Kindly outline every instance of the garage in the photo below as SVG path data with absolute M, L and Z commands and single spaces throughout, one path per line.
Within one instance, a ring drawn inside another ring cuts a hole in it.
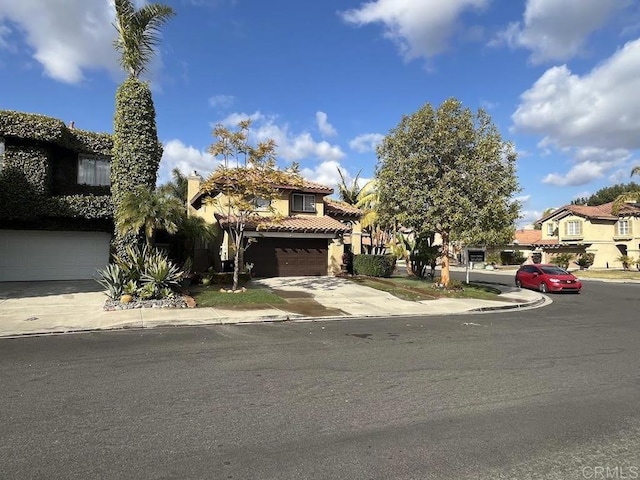
M 103 269 L 109 261 L 109 247 L 111 234 L 102 232 L 40 231 L 14 230 L 0 230 L 0 281 L 77 280 L 95 278 L 97 269 Z
M 245 263 L 254 263 L 253 272 L 256 277 L 299 276 L 323 276 L 328 274 L 328 238 L 291 238 L 265 237 L 258 239 L 249 246 L 245 252 Z

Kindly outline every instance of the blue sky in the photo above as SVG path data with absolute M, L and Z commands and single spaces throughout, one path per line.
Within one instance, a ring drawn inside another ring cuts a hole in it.
M 559 206 L 611 184 L 628 181 L 631 168 L 640 163 L 640 8 L 638 0 L 305 0 L 165 0 L 177 14 L 163 30 L 162 45 L 147 77 L 152 83 L 160 139 L 165 147 L 159 181 L 166 181 L 173 166 L 186 173 L 195 170 L 206 176 L 217 164 L 207 153 L 213 125 L 220 122 L 231 126 L 241 118 L 252 117 L 254 138 L 275 138 L 282 165 L 298 160 L 307 179 L 331 185 L 337 184 L 339 167 L 351 177 L 361 170 L 361 177 L 372 178 L 376 163 L 375 144 L 407 114 L 411 114 L 427 102 L 436 106 L 449 97 L 458 97 L 469 109 L 486 108 L 506 139 L 516 144 L 523 216 L 520 226 L 540 216 L 544 209 Z M 0 108 L 46 114 L 90 130 L 112 132 L 115 89 L 124 77 L 112 46 L 114 13 L 110 0 L 0 0 Z

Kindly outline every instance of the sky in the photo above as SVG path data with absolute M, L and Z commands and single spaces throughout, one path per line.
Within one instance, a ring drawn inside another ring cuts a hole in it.
M 541 217 L 544 209 L 558 207 L 610 185 L 631 182 L 630 170 L 640 163 L 640 0 L 165 0 L 177 13 L 162 30 L 161 44 L 145 78 L 151 83 L 157 115 L 158 135 L 164 146 L 158 182 L 167 181 L 174 166 L 186 174 L 196 171 L 206 178 L 218 162 L 208 154 L 213 126 L 220 123 L 232 129 L 240 119 L 252 118 L 252 140 L 275 139 L 280 165 L 298 162 L 306 179 L 336 187 L 340 168 L 349 181 L 359 173 L 364 180 L 373 178 L 377 161 L 375 145 L 406 116 L 428 103 L 436 107 L 452 96 L 474 111 L 482 107 L 489 113 L 506 141 L 513 142 L 519 155 L 517 163 L 522 209 L 521 227 Z M 115 34 L 112 0 L 0 0 L 0 108 L 48 115 L 87 130 L 113 132 L 114 96 L 118 85 L 125 77 L 112 44 Z

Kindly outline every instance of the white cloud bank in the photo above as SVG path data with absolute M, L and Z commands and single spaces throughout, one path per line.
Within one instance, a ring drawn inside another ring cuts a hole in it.
M 572 156 L 575 164 L 567 174 L 551 173 L 542 180 L 551 185 L 581 185 L 605 176 L 614 168 L 620 168 L 630 162 L 630 152 L 640 148 L 640 97 L 637 93 L 640 89 L 640 39 L 628 43 L 601 64 L 582 76 L 572 73 L 566 65 L 550 68 L 536 81 L 532 87 L 521 95 L 521 102 L 512 117 L 515 130 L 541 135 L 540 148 L 557 149 Z
M 115 74 L 120 71 L 117 54 L 112 45 L 116 32 L 112 24 L 116 15 L 110 0 L 0 0 L 0 30 L 3 38 L 0 42 L 6 48 L 16 49 L 16 45 L 9 42 L 20 36 L 33 52 L 33 58 L 43 66 L 46 75 L 58 81 L 74 84 L 84 80 L 84 70 L 105 69 Z
M 220 163 L 213 156 L 192 146 L 187 146 L 181 140 L 173 139 L 164 143 L 164 150 L 158 174 L 158 183 L 165 183 L 171 179 L 171 172 L 174 168 L 178 168 L 184 175 L 189 175 L 195 170 L 202 176 L 206 178 L 216 167 Z
M 343 20 L 350 24 L 360 26 L 376 23 L 382 24 L 385 30 L 384 35 L 397 45 L 403 58 L 408 61 L 422 57 L 428 59 L 433 57 L 445 51 L 448 47 L 451 38 L 456 30 L 460 17 L 469 10 L 476 9 L 481 9 L 488 5 L 489 0 L 374 0 L 363 4 L 358 8 L 349 10 L 341 13 Z
M 512 47 L 522 47 L 531 51 L 531 62 L 538 63 L 555 60 L 568 60 L 581 52 L 589 36 L 603 26 L 615 12 L 629 4 L 628 0 L 527 0 L 523 21 L 510 24 L 508 28 L 499 37 Z

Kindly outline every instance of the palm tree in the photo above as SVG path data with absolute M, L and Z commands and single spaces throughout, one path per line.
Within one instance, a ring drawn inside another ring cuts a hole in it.
M 121 65 L 129 74 L 130 78 L 139 78 L 140 74 L 145 71 L 160 41 L 160 27 L 166 23 L 174 14 L 173 8 L 159 4 L 147 4 L 136 11 L 132 0 L 115 0 L 116 20 L 114 25 L 118 33 L 117 37 L 114 41 L 114 46 L 121 55 L 120 61 Z
M 123 198 L 120 213 L 116 221 L 116 229 L 123 235 L 131 233 L 137 236 L 143 229 L 147 245 L 152 246 L 156 230 L 163 229 L 172 234 L 177 232 L 185 209 L 184 205 L 176 198 L 165 194 L 157 190 L 151 190 L 143 186 L 138 186 L 135 190 L 126 194 Z
M 339 167 L 338 172 L 340 176 L 341 181 L 338 186 L 340 199 L 344 202 L 350 205 L 354 205 L 358 202 L 358 198 L 364 188 L 359 186 L 359 182 L 361 171 L 360 169 L 350 184 L 348 184 L 342 171 Z
M 613 204 L 612 208 L 612 212 L 616 215 L 620 212 L 620 210 L 625 203 L 640 203 L 640 192 L 636 191 L 637 192 L 630 192 L 624 193 L 616 198 Z M 640 176 L 640 166 L 635 166 L 631 171 L 630 177 L 636 175 Z
M 187 201 L 188 179 L 177 167 L 172 170 L 172 180 L 160 186 L 159 189 L 162 193 L 173 196 L 178 199 L 184 203 Z
M 141 185 L 150 191 L 155 189 L 158 169 L 163 150 L 157 136 L 156 115 L 150 88 L 147 82 L 140 81 L 139 77 L 146 69 L 160 40 L 159 28 L 175 14 L 170 7 L 158 4 L 148 4 L 136 10 L 132 0 L 113 0 L 116 16 L 114 26 L 118 33 L 113 45 L 120 54 L 120 63 L 129 76 L 118 88 L 116 93 L 111 171 L 111 185 L 112 199 L 115 209 L 115 225 L 128 223 L 122 218 L 124 197 Z M 125 254 L 127 246 L 134 246 L 137 241 L 136 236 L 131 234 L 123 235 L 120 229 L 116 228 L 113 246 L 118 253 Z

